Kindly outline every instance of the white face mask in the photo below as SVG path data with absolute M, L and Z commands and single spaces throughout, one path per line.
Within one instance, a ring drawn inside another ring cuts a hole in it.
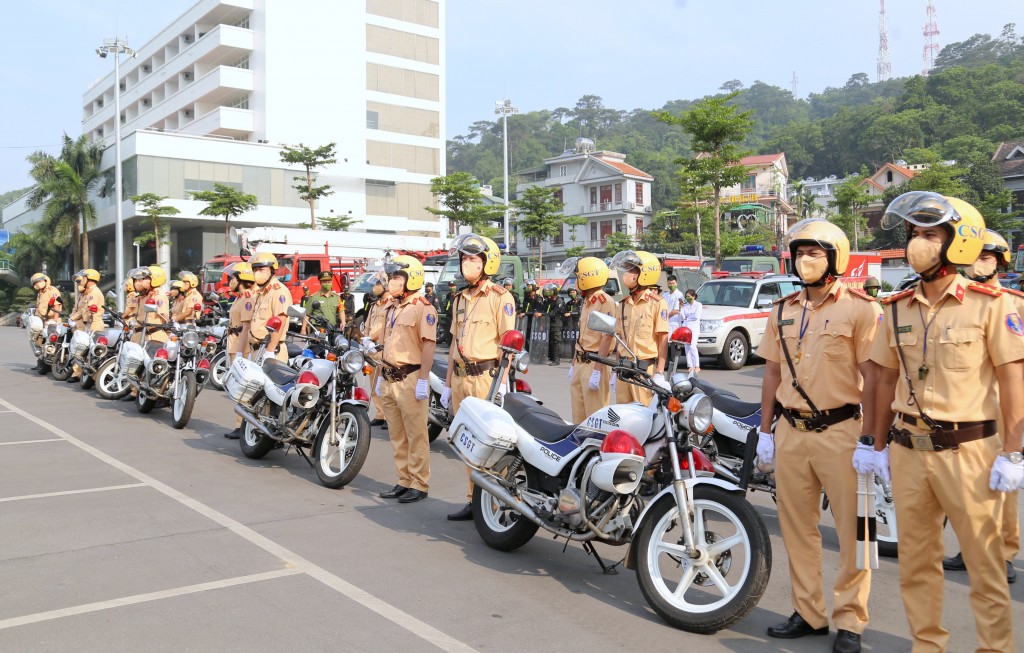
M 402 277 L 398 277 L 389 280 L 388 287 L 388 291 L 393 295 L 399 295 L 403 293 L 405 289 L 405 281 Z
M 976 260 L 972 265 L 968 266 L 965 270 L 966 275 L 973 279 L 987 279 L 993 276 L 996 272 L 997 266 L 997 261 L 987 257 L 985 258 Z
M 923 274 L 939 266 L 941 262 L 941 252 L 943 244 L 919 237 L 914 237 L 909 243 L 906 251 L 907 259 L 911 267 L 919 274 Z
M 796 265 L 798 274 L 803 282 L 807 284 L 814 284 L 821 280 L 828 268 L 828 261 L 827 257 L 814 258 L 807 256 L 802 256 L 797 259 Z

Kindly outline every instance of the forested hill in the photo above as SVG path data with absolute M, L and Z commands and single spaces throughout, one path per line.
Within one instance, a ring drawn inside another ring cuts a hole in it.
M 721 86 L 721 94 L 741 89 L 736 105 L 754 110 L 757 123 L 746 145 L 752 153 L 785 152 L 794 177 L 844 175 L 900 159 L 912 162 L 951 159 L 965 162 L 991 156 L 999 141 L 1024 137 L 1024 41 L 1010 24 L 997 37 L 981 34 L 943 48 L 929 77 L 914 76 L 873 84 L 865 73 L 853 74 L 844 86 L 812 94 L 806 99 L 795 99 L 789 90 L 756 81 L 746 87 L 741 80 L 729 80 Z M 508 119 L 511 171 L 540 165 L 543 159 L 565 151 L 580 135 L 595 139 L 598 148 L 626 153 L 631 164 L 655 176 L 654 203 L 656 211 L 674 206 L 678 193 L 673 181 L 676 158 L 692 154 L 680 128 L 655 121 L 649 109 L 619 110 L 605 107 L 599 95 L 582 96 L 574 107 L 539 111 L 512 116 Z M 485 120 L 471 124 L 466 134 L 453 137 L 448 143 L 448 171 L 467 171 L 502 192 L 502 130 L 500 121 Z M 677 100 L 666 103 L 661 109 L 678 112 L 688 109 L 692 100 Z

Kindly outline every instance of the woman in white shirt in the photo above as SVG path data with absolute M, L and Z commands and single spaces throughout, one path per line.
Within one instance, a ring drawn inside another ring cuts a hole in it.
M 700 333 L 700 323 L 702 311 L 702 304 L 696 301 L 696 292 L 692 289 L 688 289 L 685 293 L 683 302 L 680 308 L 680 313 L 682 325 L 690 329 L 692 334 L 691 343 L 686 345 L 686 353 L 688 372 L 695 374 L 700 372 L 700 363 L 697 345 L 697 339 Z

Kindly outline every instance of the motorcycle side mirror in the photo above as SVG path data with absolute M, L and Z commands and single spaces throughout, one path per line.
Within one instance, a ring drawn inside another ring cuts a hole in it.
M 282 325 L 282 321 L 279 317 L 275 315 L 268 319 L 266 326 L 267 330 L 270 331 L 276 332 L 280 330 Z
M 756 306 L 760 309 L 771 309 L 773 305 L 773 300 L 766 298 L 758 299 Z
M 301 319 L 306 315 L 306 311 L 303 307 L 296 305 L 290 305 L 286 311 L 288 317 L 297 318 Z
M 319 301 L 314 301 L 312 304 L 312 308 L 315 310 L 319 310 L 322 306 L 321 302 Z
M 152 313 L 157 312 L 158 308 L 154 300 L 148 300 L 144 305 L 144 311 L 148 313 Z
M 593 330 L 606 335 L 614 335 L 616 332 L 616 326 L 617 322 L 616 318 L 600 312 L 595 311 L 590 313 L 587 325 L 589 329 Z
M 216 302 L 220 299 L 216 292 L 211 292 L 206 295 L 207 300 L 212 302 Z
M 681 372 L 677 372 L 671 376 L 671 385 L 673 393 L 678 395 L 685 396 L 689 394 L 693 389 L 693 385 L 691 379 L 687 374 Z
M 112 299 L 116 299 L 116 295 L 113 290 L 106 292 L 106 297 Z

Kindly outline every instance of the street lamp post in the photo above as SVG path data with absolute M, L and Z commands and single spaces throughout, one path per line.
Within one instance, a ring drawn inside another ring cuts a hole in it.
M 507 118 L 509 114 L 518 114 L 518 109 L 513 107 L 510 99 L 499 100 L 495 104 L 495 114 L 501 115 L 503 118 L 504 139 L 503 137 L 503 161 L 504 179 L 503 186 L 505 207 L 504 208 L 504 241 L 506 252 L 510 252 L 509 207 L 509 193 L 508 186 L 509 182 L 508 167 L 508 125 Z
M 105 39 L 102 45 L 95 52 L 102 58 L 106 58 L 108 54 L 113 54 L 115 66 L 114 92 L 115 96 L 114 121 L 115 156 L 115 203 L 116 213 L 115 236 L 115 264 L 117 304 L 119 310 L 124 310 L 124 293 L 123 280 L 125 276 L 123 244 L 122 168 L 120 119 L 120 54 L 126 54 L 133 58 L 137 57 L 136 52 L 130 48 L 125 40 L 118 37 L 112 39 Z

